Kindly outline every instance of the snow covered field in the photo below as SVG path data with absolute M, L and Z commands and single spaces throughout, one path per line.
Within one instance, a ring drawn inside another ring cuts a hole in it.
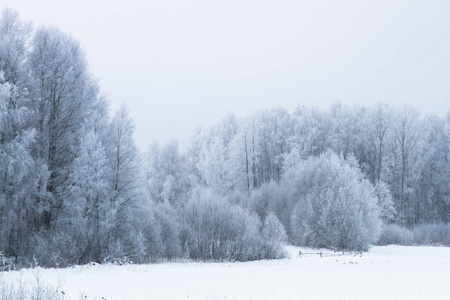
M 40 276 L 39 280 L 56 285 L 60 284 L 66 299 L 80 299 L 80 294 L 89 299 L 162 299 L 390 299 L 450 299 L 450 248 L 438 247 L 414 247 L 387 246 L 373 248 L 361 256 L 329 256 L 309 255 L 298 257 L 298 252 L 320 252 L 316 249 L 302 249 L 294 247 L 288 247 L 291 258 L 277 261 L 261 261 L 242 263 L 196 263 L 188 262 L 117 266 L 107 265 L 98 265 L 80 266 L 64 269 L 28 270 L 0 274 L 0 280 L 11 281 L 35 281 L 36 273 Z

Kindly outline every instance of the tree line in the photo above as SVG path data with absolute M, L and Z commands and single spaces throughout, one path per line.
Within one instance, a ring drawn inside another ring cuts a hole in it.
M 108 101 L 100 95 L 99 86 L 89 73 L 86 58 L 77 41 L 57 28 L 33 26 L 19 19 L 17 12 L 5 8 L 0 21 L 0 256 L 10 263 L 25 266 L 36 259 L 43 265 L 62 266 L 91 262 L 126 261 L 143 262 L 184 257 L 205 260 L 245 260 L 284 257 L 283 245 L 288 241 L 301 245 L 347 249 L 365 249 L 377 240 L 384 223 L 411 227 L 427 223 L 448 223 L 450 216 L 449 183 L 450 117 L 422 116 L 410 107 L 394 108 L 382 104 L 372 107 L 348 107 L 338 102 L 326 111 L 300 106 L 292 114 L 281 108 L 261 111 L 243 120 L 228 116 L 210 128 L 200 128 L 193 136 L 188 150 L 181 154 L 176 141 L 161 145 L 153 142 L 146 154 L 140 154 L 132 138 L 134 127 L 126 107 L 122 106 L 112 117 L 108 117 Z

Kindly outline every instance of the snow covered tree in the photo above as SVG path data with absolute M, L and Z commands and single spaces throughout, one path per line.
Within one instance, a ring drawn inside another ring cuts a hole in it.
M 197 189 L 193 194 L 191 198 L 186 205 L 184 216 L 189 227 L 189 232 L 186 249 L 190 257 L 194 259 L 211 260 L 217 260 L 244 261 L 262 258 L 261 243 L 261 235 L 259 231 L 260 223 L 257 217 L 238 206 L 232 205 L 225 200 L 222 196 L 210 189 Z
M 153 201 L 160 202 L 168 202 L 173 205 L 179 202 L 185 202 L 190 185 L 189 182 L 189 175 L 187 172 L 187 165 L 184 156 L 180 155 L 178 148 L 178 144 L 176 141 L 172 141 L 163 146 L 160 147 L 157 142 L 152 143 L 146 157 L 145 164 L 145 175 L 146 189 L 147 193 Z
M 385 105 L 379 104 L 370 111 L 368 119 L 366 124 L 369 137 L 370 143 L 371 148 L 375 150 L 373 157 L 373 182 L 380 181 L 382 172 L 383 164 L 383 160 L 385 156 L 386 143 L 389 137 L 390 130 L 392 122 L 392 112 L 390 108 Z
M 285 186 L 282 185 L 275 182 L 271 182 L 261 185 L 260 187 L 253 191 L 248 200 L 247 206 L 249 210 L 255 213 L 259 216 L 261 221 L 264 222 L 267 216 L 274 213 L 277 218 L 281 221 L 285 228 L 289 228 L 292 211 L 292 205 L 285 191 Z
M 222 139 L 217 135 L 212 141 L 206 140 L 202 146 L 199 155 L 199 161 L 196 166 L 206 186 L 214 189 L 223 193 L 227 190 L 227 167 L 226 163 L 227 159 L 226 147 L 224 144 Z
M 142 180 L 139 167 L 140 163 L 140 159 L 138 151 L 133 140 L 134 126 L 132 120 L 129 115 L 128 108 L 123 104 L 115 115 L 111 123 L 110 128 L 109 152 L 108 156 L 110 160 L 111 174 L 110 182 L 113 193 L 113 197 L 112 201 L 121 206 L 137 197 L 141 191 Z
M 294 124 L 293 125 L 293 135 L 288 139 L 291 144 L 291 148 L 296 148 L 301 157 L 305 158 L 311 156 L 317 156 L 323 153 L 330 145 L 329 139 L 332 138 L 328 135 L 330 125 L 325 113 L 314 108 L 302 107 L 298 107 L 293 115 Z
M 0 229 L 0 248 L 6 255 L 18 257 L 19 255 L 23 255 L 28 245 L 27 241 L 32 229 L 28 227 L 31 225 L 33 212 L 30 207 L 33 205 L 31 196 L 36 194 L 38 182 L 40 178 L 39 169 L 32 157 L 31 153 L 32 147 L 35 141 L 35 131 L 27 127 L 27 118 L 30 114 L 30 110 L 24 105 L 24 101 L 26 101 L 14 85 L 7 83 L 0 83 Z M 0 82 L 3 76 L 0 70 Z
M 37 132 L 37 143 L 35 151 L 35 159 L 42 162 L 48 170 L 49 177 L 43 189 L 48 194 L 38 199 L 41 211 L 41 223 L 49 228 L 57 218 L 63 205 L 65 193 L 69 187 L 68 179 L 73 161 L 76 156 L 81 129 L 85 114 L 97 97 L 98 90 L 96 84 L 90 79 L 84 55 L 78 42 L 55 28 L 40 28 L 35 32 L 32 44 L 32 50 L 29 56 L 30 73 L 33 81 L 31 96 L 34 98 L 33 107 L 35 118 L 34 122 Z
M 241 124 L 237 133 L 230 142 L 230 147 L 229 173 L 231 185 L 234 189 L 249 192 L 254 188 L 254 182 L 252 172 L 252 163 L 255 159 L 252 152 L 252 146 L 251 142 L 253 136 L 250 132 L 250 128 L 248 128 L 247 124 Z
M 70 210 L 69 218 L 77 224 L 75 230 L 79 230 L 78 243 L 77 247 L 84 245 L 81 253 L 80 262 L 101 261 L 103 253 L 102 252 L 108 244 L 108 239 L 114 221 L 115 213 L 115 208 L 111 206 L 109 195 L 107 176 L 107 160 L 104 147 L 101 142 L 98 135 L 92 130 L 88 130 L 81 138 L 80 151 L 77 157 L 74 161 L 74 171 L 70 176 L 71 185 L 70 189 L 71 199 L 70 207 L 66 207 Z
M 2 11 L 0 22 L 0 252 L 17 259 L 21 256 L 25 256 L 31 247 L 29 243 L 36 213 L 33 203 L 34 197 L 39 193 L 38 186 L 41 180 L 45 181 L 47 173 L 32 157 L 32 151 L 36 141 L 36 134 L 31 121 L 33 114 L 30 108 L 31 102 L 28 89 L 30 80 L 28 76 L 26 65 L 27 59 L 27 45 L 30 39 L 31 25 L 20 21 L 17 13 L 8 8 Z
M 110 206 L 115 212 L 114 224 L 111 232 L 109 249 L 113 248 L 118 244 L 124 253 L 116 252 L 115 255 L 119 258 L 126 253 L 129 257 L 132 256 L 141 257 L 145 247 L 145 234 L 140 230 L 141 222 L 137 217 L 139 213 L 148 203 L 144 201 L 143 192 L 143 180 L 140 157 L 133 139 L 134 126 L 126 106 L 122 105 L 113 118 L 110 124 L 108 134 L 109 138 L 106 142 L 106 150 L 108 162 L 108 188 L 110 192 Z
M 333 153 L 329 153 L 318 158 L 312 158 L 301 162 L 295 167 L 286 171 L 286 183 L 292 187 L 291 195 L 296 201 L 296 205 L 292 215 L 291 224 L 291 231 L 294 242 L 301 245 L 339 249 L 351 249 L 366 250 L 371 242 L 376 242 L 380 229 L 380 223 L 378 212 L 377 200 L 373 192 L 373 186 L 363 176 L 358 168 L 353 167 Z
M 281 178 L 285 154 L 289 153 L 290 149 L 290 143 L 288 142 L 292 134 L 292 122 L 289 114 L 283 109 L 279 108 L 268 111 L 262 111 L 258 116 L 258 129 L 257 127 L 259 155 L 258 161 L 259 165 L 259 178 L 260 184 L 272 181 L 278 182 Z
M 398 201 L 397 205 L 397 209 L 402 222 L 408 222 L 409 216 L 408 210 L 410 209 L 411 201 L 411 197 L 408 182 L 409 184 L 411 161 L 411 157 L 416 146 L 422 134 L 422 129 L 418 123 L 419 113 L 410 107 L 406 106 L 396 112 L 396 117 L 392 127 L 394 142 L 395 140 L 395 148 L 394 148 L 397 164 L 400 167 L 395 171 L 399 182 L 396 193 Z
M 179 217 L 177 211 L 167 202 L 165 203 L 161 203 L 155 207 L 155 215 L 156 221 L 160 229 L 160 236 L 162 248 L 162 257 L 170 259 L 176 258 L 182 256 L 182 247 L 181 242 L 179 236 L 180 228 Z
M 265 219 L 262 231 L 263 257 L 268 258 L 274 258 L 278 259 L 286 256 L 284 248 L 287 242 L 287 234 L 285 229 L 282 223 L 277 218 L 274 213 L 270 213 L 266 219 Z
M 28 79 L 26 72 L 27 48 L 31 34 L 32 27 L 30 23 L 25 23 L 19 20 L 18 13 L 9 8 L 5 8 L 2 13 L 2 16 L 0 20 L 0 69 L 3 73 L 2 82 L 8 82 L 14 86 L 24 88 L 27 84 Z
M 383 222 L 388 224 L 394 222 L 397 215 L 392 199 L 392 196 L 386 183 L 380 181 L 375 184 L 374 191 L 375 195 L 378 200 L 378 206 L 380 210 L 379 213 L 380 218 Z

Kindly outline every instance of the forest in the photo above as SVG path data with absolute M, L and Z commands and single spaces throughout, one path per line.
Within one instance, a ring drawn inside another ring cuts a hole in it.
M 59 267 L 92 262 L 128 262 L 141 263 L 182 258 L 206 261 L 242 261 L 283 257 L 285 243 L 334 249 L 366 250 L 373 244 L 402 239 L 399 243 L 450 243 L 450 116 L 422 115 L 411 106 L 393 107 L 386 104 L 350 107 L 338 102 L 325 111 L 312 106 L 300 106 L 292 113 L 280 108 L 256 111 L 253 115 L 240 119 L 230 115 L 210 127 L 197 129 L 186 151 L 180 151 L 176 140 L 161 146 L 149 136 L 149 150 L 140 154 L 133 140 L 133 121 L 125 105 L 109 117 L 107 99 L 101 95 L 98 83 L 90 73 L 85 55 L 78 41 L 55 27 L 35 27 L 20 19 L 17 12 L 5 8 L 0 19 L 0 269 L 25 267 L 35 264 Z M 434 240 L 425 232 L 437 232 L 441 235 Z

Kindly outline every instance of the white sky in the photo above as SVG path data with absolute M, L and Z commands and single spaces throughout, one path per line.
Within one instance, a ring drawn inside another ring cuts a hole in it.
M 79 40 L 85 50 L 91 71 L 110 100 L 112 110 L 117 109 L 123 101 L 128 105 L 136 126 L 135 138 L 139 149 L 146 150 L 153 139 L 163 143 L 173 139 L 179 140 L 181 148 L 186 148 L 195 128 L 200 125 L 209 126 L 231 112 L 240 117 L 249 115 L 261 108 L 283 107 L 291 111 L 299 104 L 327 108 L 338 99 L 343 103 L 369 105 L 379 101 L 400 105 L 409 103 L 424 113 L 433 113 L 442 116 L 450 110 L 450 0 L 371 1 L 231 0 L 223 1 L 201 0 L 149 0 L 105 1 L 15 0 L 0 0 L 0 8 L 6 5 L 18 11 L 22 20 L 31 21 L 36 25 L 55 25 Z

